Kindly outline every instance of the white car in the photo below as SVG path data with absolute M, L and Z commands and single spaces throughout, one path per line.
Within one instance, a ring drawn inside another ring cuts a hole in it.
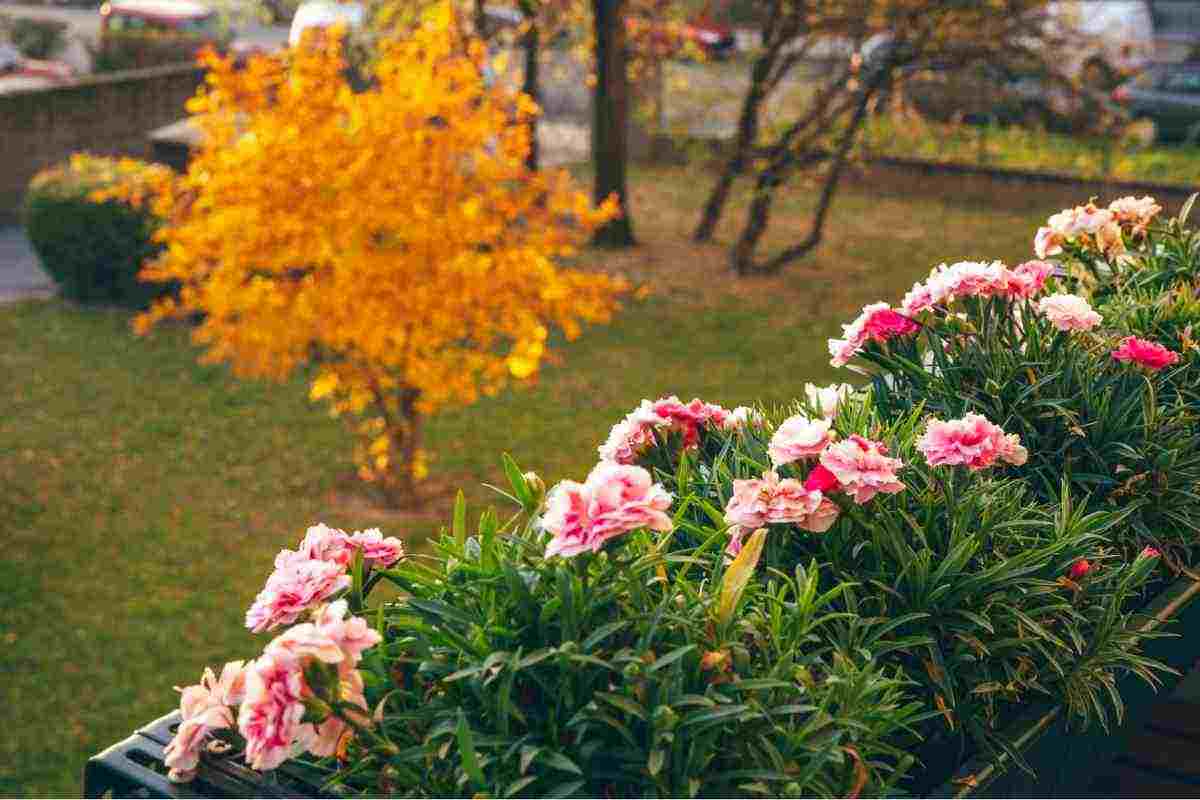
M 365 7 L 359 2 L 332 2 L 328 0 L 312 0 L 301 4 L 294 15 L 289 34 L 289 45 L 294 47 L 300 43 L 303 32 L 312 29 L 323 29 L 342 23 L 350 30 L 356 30 L 363 26 L 365 19 Z

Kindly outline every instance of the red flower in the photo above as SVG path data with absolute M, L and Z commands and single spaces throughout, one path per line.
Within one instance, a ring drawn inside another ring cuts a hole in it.
M 1121 340 L 1117 349 L 1112 351 L 1112 356 L 1115 360 L 1133 362 L 1152 370 L 1156 371 L 1179 362 L 1180 358 L 1179 354 L 1159 344 L 1132 336 L 1128 336 Z
M 817 465 L 812 470 L 802 486 L 807 490 L 812 491 L 817 490 L 825 493 L 838 490 L 840 486 L 839 482 L 833 472 L 821 465 Z
M 1161 554 L 1159 550 L 1151 546 L 1148 546 L 1143 549 L 1139 557 L 1148 558 L 1158 558 Z
M 1085 559 L 1080 559 L 1073 564 L 1069 569 L 1068 576 L 1073 580 L 1077 581 L 1086 575 L 1090 571 L 1091 567 L 1090 563 Z

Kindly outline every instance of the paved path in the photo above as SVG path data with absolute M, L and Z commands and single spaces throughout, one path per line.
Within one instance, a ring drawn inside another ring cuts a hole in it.
M 46 297 L 54 294 L 54 283 L 43 270 L 25 236 L 22 228 L 15 226 L 0 226 L 0 303 L 33 297 Z

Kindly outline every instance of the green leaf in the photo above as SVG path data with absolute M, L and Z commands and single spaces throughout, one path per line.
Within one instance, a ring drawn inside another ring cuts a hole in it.
M 642 720 L 645 720 L 647 716 L 644 708 L 639 704 L 630 698 L 625 696 L 607 692 L 596 692 L 595 696 L 603 700 L 613 706 L 625 712 Z
M 662 668 L 674 663 L 691 651 L 696 649 L 698 645 L 692 644 L 677 648 L 656 660 L 647 670 L 647 673 L 653 673 Z
M 542 763 L 551 768 L 556 770 L 568 772 L 578 775 L 583 775 L 583 770 L 572 760 L 561 753 L 554 751 L 546 751 L 540 759 Z
M 460 551 L 465 547 L 466 539 L 466 505 L 464 492 L 460 489 L 457 494 L 453 510 L 452 535 L 456 545 Z
M 528 770 L 530 765 L 536 757 L 542 750 L 542 748 L 529 745 L 521 746 L 519 761 L 519 771 L 523 776 Z
M 477 755 L 474 748 L 473 737 L 464 713 L 459 709 L 456 735 L 463 767 L 471 781 L 475 784 L 475 788 L 479 791 L 485 790 L 485 779 L 479 764 Z
M 506 452 L 501 455 L 503 468 L 515 495 L 523 509 L 530 506 L 533 495 L 523 474 L 512 458 Z

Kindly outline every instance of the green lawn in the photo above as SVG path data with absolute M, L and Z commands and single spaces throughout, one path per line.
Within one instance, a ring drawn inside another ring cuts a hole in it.
M 416 543 L 448 516 L 451 491 L 461 484 L 475 500 L 487 496 L 478 483 L 497 479 L 502 449 L 552 482 L 563 477 L 583 478 L 611 424 L 643 398 L 669 393 L 733 404 L 791 399 L 806 380 L 832 378 L 823 341 L 864 304 L 882 298 L 894 300 L 937 261 L 997 257 L 1015 261 L 1027 257 L 1034 228 L 1054 207 L 1001 211 L 967 203 L 846 191 L 836 204 L 827 242 L 815 257 L 775 279 L 739 283 L 726 274 L 723 246 L 695 246 L 686 240 L 711 176 L 674 170 L 634 172 L 634 223 L 644 245 L 630 254 L 589 253 L 587 257 L 653 286 L 651 298 L 631 304 L 613 323 L 559 349 L 562 362 L 548 366 L 535 386 L 442 415 L 429 425 L 435 500 L 429 516 L 405 516 L 374 509 L 346 477 L 352 468 L 340 426 L 308 403 L 300 380 L 282 386 L 237 381 L 223 367 L 201 367 L 180 328 L 139 340 L 129 333 L 127 314 L 73 309 L 55 301 L 0 306 L 0 558 L 0 658 L 6 733 L 0 737 L 0 795 L 77 795 L 84 759 L 177 703 L 172 685 L 194 682 L 204 665 L 257 654 L 265 641 L 246 634 L 239 622 L 281 547 L 294 545 L 307 525 L 318 520 L 344 528 L 379 526 Z M 771 242 L 802 236 L 812 191 L 798 186 L 780 206 Z M 720 234 L 727 242 L 738 218 L 732 214 Z

